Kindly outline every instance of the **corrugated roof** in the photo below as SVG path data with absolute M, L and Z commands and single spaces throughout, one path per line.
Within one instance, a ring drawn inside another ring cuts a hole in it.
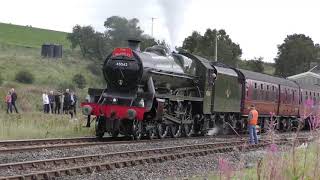
M 320 85 L 306 85 L 304 84 L 300 86 L 301 88 L 301 89 L 305 90 L 309 90 L 317 92 L 320 92 Z
M 315 78 L 319 78 L 320 80 L 320 75 L 316 73 L 315 73 L 312 71 L 308 71 L 303 73 L 302 73 L 287 77 L 289 79 L 293 79 L 293 80 L 308 76 L 315 77 Z

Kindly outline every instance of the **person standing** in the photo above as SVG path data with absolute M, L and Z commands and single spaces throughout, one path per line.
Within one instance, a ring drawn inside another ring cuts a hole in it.
M 257 132 L 256 131 L 256 126 L 258 122 L 258 111 L 256 110 L 254 105 L 251 105 L 250 107 L 250 111 L 248 117 L 248 127 L 250 139 L 250 144 L 258 144 Z
M 77 97 L 74 92 L 71 92 L 72 107 L 73 113 L 74 111 L 74 115 L 76 115 L 77 101 Z
M 49 113 L 49 98 L 47 92 L 45 91 L 42 95 L 43 105 L 44 113 Z
M 55 107 L 54 113 L 56 114 L 60 114 L 61 104 L 61 94 L 58 92 L 54 95 Z
M 16 105 L 17 95 L 14 88 L 12 88 L 11 91 L 11 99 L 12 103 L 11 101 L 12 107 L 13 108 L 14 108 L 17 114 L 18 112 Z
M 7 105 L 7 115 L 9 112 L 12 113 L 12 96 L 10 95 L 12 95 L 10 91 L 9 91 L 6 96 L 5 99 L 5 101 Z
M 91 115 L 90 113 L 87 117 L 87 120 L 86 127 L 90 127 L 90 126 L 91 122 L 90 124 L 91 120 Z M 89 103 L 91 102 L 91 98 L 89 94 L 88 94 L 85 99 L 86 99 L 86 102 Z
M 67 114 L 68 112 L 71 116 L 72 119 L 73 117 L 73 110 L 71 108 L 72 102 L 71 95 L 69 89 L 66 89 L 66 92 L 64 94 L 64 103 L 63 105 Z
M 54 104 L 55 100 L 53 91 L 50 91 L 50 94 L 48 95 L 49 101 L 49 105 L 52 115 L 54 112 Z

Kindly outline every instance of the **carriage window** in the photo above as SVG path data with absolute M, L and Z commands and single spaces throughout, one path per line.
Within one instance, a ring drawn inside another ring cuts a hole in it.
M 312 95 L 311 92 L 309 92 L 310 96 Z
M 295 99 L 295 93 L 292 89 L 292 98 L 293 96 L 292 100 L 294 103 Z
M 316 95 L 315 92 L 313 93 L 315 98 Z
M 319 93 L 317 93 L 318 98 L 319 97 Z
M 246 97 L 248 97 L 248 82 L 246 82 Z
M 306 92 L 305 100 L 308 100 L 308 93 Z
M 257 88 L 257 83 L 254 83 L 254 87 Z
M 275 87 L 273 85 L 272 87 L 272 91 L 275 91 Z
M 261 84 L 261 90 L 263 90 L 263 84 Z
M 267 90 L 269 90 L 269 85 L 267 85 Z

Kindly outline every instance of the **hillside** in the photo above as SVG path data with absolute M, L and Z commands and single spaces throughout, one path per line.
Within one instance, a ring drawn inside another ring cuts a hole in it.
M 65 49 L 69 49 L 70 48 L 70 44 L 68 40 L 66 38 L 67 33 L 66 32 L 62 32 L 43 29 L 30 27 L 31 26 L 24 26 L 1 23 L 0 24 L 0 43 L 29 47 L 40 48 L 43 43 L 53 43 L 62 44 Z
M 72 79 L 75 74 L 81 74 L 85 77 L 87 84 L 85 89 L 75 89 L 80 98 L 84 98 L 88 87 L 100 87 L 105 85 L 101 75 L 94 75 L 88 67 L 90 65 L 95 67 L 99 72 L 101 62 L 92 62 L 92 60 L 83 58 L 78 50 L 72 50 L 65 47 L 69 47 L 69 43 L 66 39 L 66 33 L 29 27 L 20 26 L 0 23 L 0 73 L 3 80 L 3 83 L 0 88 L 0 98 L 4 97 L 9 88 L 15 88 L 20 96 L 18 104 L 22 110 L 28 112 L 40 111 L 42 107 L 41 95 L 44 90 L 60 90 L 66 87 L 70 87 L 71 88 L 75 86 Z M 43 42 L 49 42 L 61 44 L 64 46 L 63 57 L 62 59 L 54 59 L 42 58 L 40 55 L 40 47 Z M 15 77 L 17 72 L 23 70 L 31 72 L 34 76 L 34 82 L 31 84 L 25 84 L 16 82 Z M 5 103 L 0 103 L 2 111 L 5 110 Z

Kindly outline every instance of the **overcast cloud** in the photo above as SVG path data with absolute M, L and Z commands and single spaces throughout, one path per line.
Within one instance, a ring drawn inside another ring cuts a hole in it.
M 104 31 L 103 23 L 106 18 L 115 15 L 123 16 L 127 18 L 138 18 L 145 33 L 151 34 L 151 17 L 157 18 L 154 22 L 154 36 L 158 39 L 165 39 L 169 42 L 180 47 L 184 38 L 189 35 L 194 30 L 204 33 L 207 28 L 212 28 L 225 29 L 235 43 L 239 43 L 243 51 L 242 59 L 248 59 L 261 56 L 264 57 L 264 61 L 273 62 L 277 52 L 277 45 L 282 43 L 286 35 L 296 33 L 303 33 L 311 37 L 316 43 L 320 43 L 320 25 L 319 21 L 320 7 L 320 1 L 312 0 L 299 1 L 291 0 L 267 0 L 263 1 L 257 0 L 226 0 L 222 1 L 208 0 L 116 0 L 57 0 L 53 1 L 43 0 L 2 0 L 0 6 L 0 22 L 24 25 L 30 25 L 37 27 L 69 32 L 75 24 L 86 25 L 91 25 L 100 31 Z

